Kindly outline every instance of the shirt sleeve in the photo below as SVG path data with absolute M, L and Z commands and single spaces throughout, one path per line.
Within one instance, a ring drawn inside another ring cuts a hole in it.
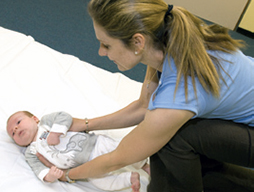
M 157 88 L 151 97 L 150 100 L 148 109 L 151 110 L 158 108 L 175 109 L 183 110 L 187 110 L 195 113 L 195 117 L 200 114 L 204 113 L 204 111 L 207 107 L 207 103 L 205 97 L 207 94 L 203 87 L 198 82 L 197 78 L 195 79 L 196 83 L 196 91 L 195 93 L 191 77 L 188 77 L 187 83 L 188 85 L 188 95 L 186 99 L 185 86 L 183 76 L 180 80 L 178 86 L 176 90 L 177 74 L 177 70 L 172 60 L 170 65 L 164 62 L 163 68 L 163 72 Z
M 27 161 L 29 165 L 32 169 L 36 176 L 43 182 L 44 182 L 44 178 L 48 173 L 49 172 L 49 168 L 47 167 L 37 158 L 36 154 L 32 154 L 30 150 L 30 146 L 29 146 L 26 151 L 25 154 L 26 161 Z
M 43 116 L 41 120 L 41 124 L 49 127 L 51 132 L 63 133 L 65 135 L 70 128 L 72 124 L 72 116 L 69 114 L 65 112 L 57 112 L 53 113 Z

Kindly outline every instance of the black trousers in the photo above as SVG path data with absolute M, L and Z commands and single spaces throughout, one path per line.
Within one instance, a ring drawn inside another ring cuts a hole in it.
M 226 191 L 254 191 L 254 171 L 242 167 L 254 167 L 254 128 L 248 126 L 243 124 L 238 124 L 231 121 L 202 119 L 194 119 L 186 123 L 169 142 L 157 153 L 150 157 L 151 169 L 151 181 L 148 187 L 148 192 L 177 192 Z

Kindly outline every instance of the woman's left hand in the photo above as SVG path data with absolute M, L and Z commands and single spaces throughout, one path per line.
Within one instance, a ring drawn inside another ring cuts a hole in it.
M 38 158 L 46 167 L 51 168 L 53 166 L 55 166 L 47 160 L 44 156 L 39 153 L 36 153 L 36 155 Z
M 63 172 L 62 176 L 58 179 L 58 180 L 62 181 L 67 182 L 67 180 L 65 176 L 67 171 L 68 170 L 62 170 Z
M 36 155 L 38 158 L 46 167 L 51 168 L 53 166 L 55 166 L 47 160 L 44 156 L 39 153 L 36 153 Z M 65 176 L 67 170 L 62 170 L 63 172 L 62 176 L 57 180 L 64 181 L 66 182 L 67 180 Z

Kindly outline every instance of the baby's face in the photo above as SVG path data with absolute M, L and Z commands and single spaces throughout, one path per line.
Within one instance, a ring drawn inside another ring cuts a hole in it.
M 38 126 L 37 125 L 39 121 L 37 117 L 34 116 L 32 117 L 27 116 L 25 113 L 21 112 L 18 112 L 16 113 L 10 117 L 7 123 L 7 131 L 10 136 L 18 145 L 22 146 L 26 146 L 30 144 L 34 139 L 36 135 L 38 128 Z

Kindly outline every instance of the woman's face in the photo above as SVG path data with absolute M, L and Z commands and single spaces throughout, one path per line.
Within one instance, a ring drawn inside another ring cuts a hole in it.
M 100 43 L 99 54 L 101 56 L 106 56 L 117 65 L 119 70 L 121 71 L 125 71 L 130 69 L 137 65 L 140 61 L 141 60 L 141 56 L 137 55 L 135 55 L 135 50 L 132 50 L 126 47 L 122 41 L 118 39 L 113 38 L 107 35 L 107 34 L 104 29 L 95 22 L 94 23 L 94 28 L 96 36 Z

